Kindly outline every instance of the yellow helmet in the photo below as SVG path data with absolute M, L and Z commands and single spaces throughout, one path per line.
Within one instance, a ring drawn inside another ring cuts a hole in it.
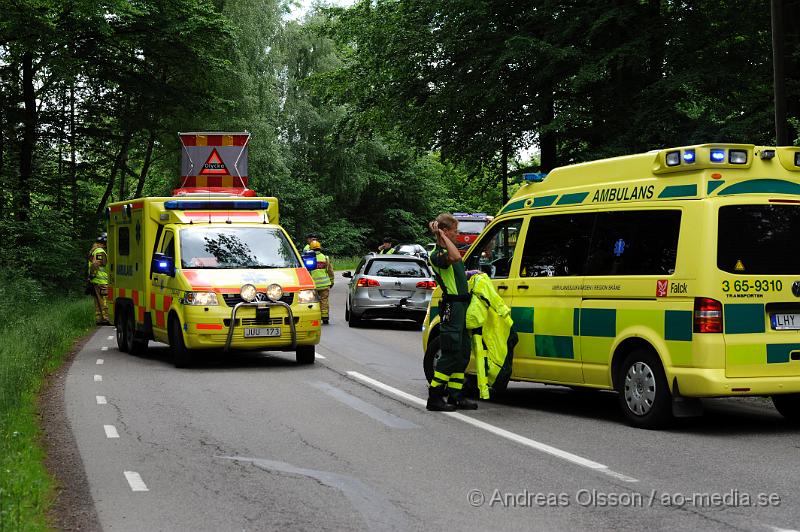
M 309 245 L 311 250 L 317 250 L 321 249 L 321 245 L 319 241 L 315 240 L 313 240 Z

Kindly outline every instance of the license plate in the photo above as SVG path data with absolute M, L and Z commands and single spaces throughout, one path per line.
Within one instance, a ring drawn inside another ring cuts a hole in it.
M 261 337 L 274 337 L 281 336 L 281 328 L 278 327 L 274 328 L 244 328 L 244 338 Z
M 780 314 L 771 314 L 771 324 L 773 330 L 800 330 L 800 314 L 791 314 L 784 313 Z
M 394 297 L 399 298 L 410 297 L 413 292 L 405 290 L 383 290 L 381 294 L 385 297 Z

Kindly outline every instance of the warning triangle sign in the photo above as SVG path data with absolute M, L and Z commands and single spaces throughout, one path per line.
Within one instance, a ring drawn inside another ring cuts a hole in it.
M 204 163 L 199 175 L 229 175 L 229 173 L 226 166 L 217 152 L 216 148 L 214 148 L 205 163 Z

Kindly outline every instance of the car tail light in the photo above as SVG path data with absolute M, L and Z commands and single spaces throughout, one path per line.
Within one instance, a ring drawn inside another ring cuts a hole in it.
M 363 277 L 357 280 L 357 287 L 379 287 L 380 283 L 376 280 L 371 278 Z
M 695 333 L 719 333 L 723 332 L 723 326 L 722 305 L 719 301 L 708 298 L 697 297 L 694 301 L 694 324 L 693 329 Z
M 434 281 L 427 280 L 429 281 L 421 281 L 416 284 L 416 287 L 419 288 L 431 290 L 435 289 L 437 287 L 437 283 Z

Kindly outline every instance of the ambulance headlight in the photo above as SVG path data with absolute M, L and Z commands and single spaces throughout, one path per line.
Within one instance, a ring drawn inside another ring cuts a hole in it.
M 217 297 L 214 292 L 186 292 L 182 300 L 182 304 L 200 306 L 215 306 L 219 305 Z
M 270 284 L 267 288 L 266 293 L 267 297 L 272 301 L 278 301 L 283 295 L 283 291 L 282 287 L 278 284 Z
M 246 302 L 251 302 L 256 300 L 258 295 L 257 290 L 255 286 L 251 284 L 246 284 L 241 287 L 240 291 L 240 295 L 242 299 Z
M 318 302 L 318 296 L 316 290 L 310 289 L 312 290 L 302 290 L 297 293 L 297 302 L 300 304 L 306 304 Z
M 747 152 L 743 150 L 729 150 L 729 163 L 734 164 L 747 164 Z
M 722 163 L 725 159 L 725 149 L 711 149 L 710 156 L 711 162 L 718 163 Z
M 680 164 L 681 158 L 680 151 L 671 151 L 666 154 L 666 162 L 667 166 L 676 166 Z

